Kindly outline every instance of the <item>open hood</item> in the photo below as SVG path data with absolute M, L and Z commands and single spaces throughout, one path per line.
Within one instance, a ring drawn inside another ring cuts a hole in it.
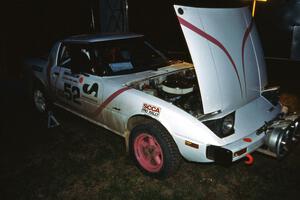
M 234 110 L 251 101 L 259 96 L 262 89 L 266 86 L 267 82 L 263 52 L 260 43 L 256 28 L 248 8 L 226 8 L 222 9 L 202 8 L 198 8 L 174 5 L 174 7 L 188 46 L 195 69 L 200 89 L 204 112 L 205 114 L 220 110 Z

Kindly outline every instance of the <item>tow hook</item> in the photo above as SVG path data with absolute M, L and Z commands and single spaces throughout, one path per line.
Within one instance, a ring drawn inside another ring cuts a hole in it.
M 254 163 L 254 159 L 252 155 L 250 154 L 246 154 L 246 158 L 247 160 L 245 162 L 246 165 L 252 165 Z

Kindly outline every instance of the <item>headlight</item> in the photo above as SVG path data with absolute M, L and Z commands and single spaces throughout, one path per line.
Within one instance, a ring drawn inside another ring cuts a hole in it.
M 221 138 L 223 138 L 233 134 L 234 132 L 235 112 L 230 114 L 220 119 L 212 120 L 203 122 L 206 126 L 218 136 Z
M 222 131 L 223 135 L 228 136 L 226 135 L 230 135 L 233 131 L 234 125 L 234 115 L 230 114 L 223 118 L 222 127 Z

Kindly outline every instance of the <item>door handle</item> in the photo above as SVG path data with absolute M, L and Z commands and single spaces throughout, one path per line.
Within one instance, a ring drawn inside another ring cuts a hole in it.
M 122 110 L 120 108 L 114 107 L 113 108 L 114 110 L 118 111 Z

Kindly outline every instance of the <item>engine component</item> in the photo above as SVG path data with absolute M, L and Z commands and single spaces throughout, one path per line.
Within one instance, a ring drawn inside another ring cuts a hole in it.
M 299 121 L 296 121 L 294 125 L 293 126 L 294 130 L 295 128 L 293 135 L 294 133 L 294 138 L 297 142 L 300 138 L 300 134 L 299 125 Z
M 147 88 L 142 90 L 144 91 L 144 92 L 153 96 L 157 96 L 157 90 L 156 89 L 148 88 L 150 89 Z
M 290 136 L 289 132 L 280 128 L 274 128 L 267 136 L 265 140 L 265 144 L 268 146 L 270 151 L 274 153 L 275 153 L 278 158 L 282 158 L 283 157 L 288 153 L 290 145 Z
M 290 128 L 293 129 L 293 141 L 299 141 L 300 137 L 300 117 L 297 116 L 299 115 L 293 114 L 287 116 L 286 115 L 285 120 L 289 120 L 294 122 L 290 125 Z
M 184 95 L 193 92 L 194 88 L 193 81 L 192 81 L 188 78 L 184 77 L 184 75 L 180 74 L 174 74 L 169 76 L 168 76 L 166 80 L 162 83 L 162 90 L 167 93 L 171 94 L 180 95 Z
M 176 87 L 176 88 L 169 87 L 165 85 L 163 85 L 162 88 L 163 91 L 167 93 L 172 94 L 182 95 L 190 93 L 193 91 L 193 87 L 189 88 L 180 88 Z
M 203 108 L 199 88 L 196 75 L 194 69 L 188 69 L 166 75 L 157 76 L 153 78 L 146 79 L 132 84 L 134 88 L 142 91 L 150 95 L 157 97 L 173 104 L 199 119 L 203 116 Z
M 187 95 L 182 96 L 182 97 L 175 102 L 176 105 L 189 113 L 198 119 L 202 116 L 203 110 L 202 105 L 201 98 L 197 92 L 194 92 Z
M 271 152 L 275 153 L 277 158 L 283 158 L 289 151 L 293 146 L 293 143 L 297 142 L 299 138 L 299 118 L 294 119 L 293 116 L 289 116 L 285 119 L 274 122 L 274 124 L 270 126 L 266 133 L 265 143 L 268 147 L 268 148 Z

